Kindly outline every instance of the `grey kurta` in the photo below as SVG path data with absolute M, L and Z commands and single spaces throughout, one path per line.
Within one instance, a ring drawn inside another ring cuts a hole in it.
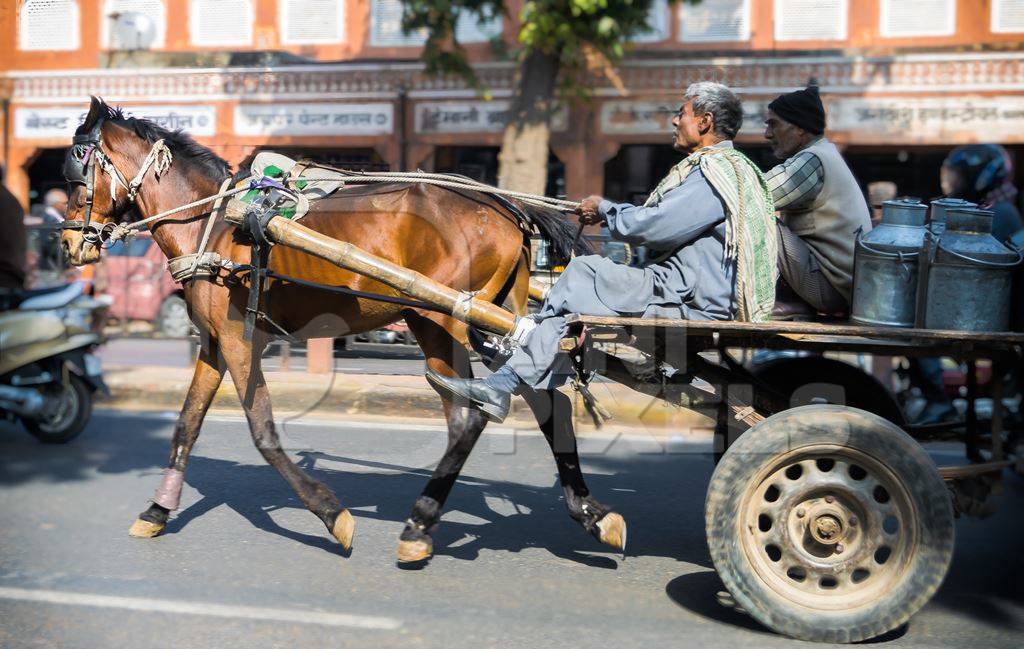
M 571 372 L 565 355 L 558 364 L 559 342 L 566 332 L 565 315 L 571 313 L 612 316 L 653 316 L 695 319 L 728 319 L 734 316 L 736 305 L 733 262 L 725 259 L 725 206 L 697 168 L 681 184 L 665 194 L 659 204 L 647 208 L 603 201 L 599 207 L 613 238 L 636 245 L 645 246 L 656 253 L 652 261 L 642 267 L 629 267 L 596 255 L 573 258 L 551 289 L 538 315 L 540 322 L 509 360 L 505 369 L 487 380 L 496 387 L 508 387 L 515 379 L 509 375 L 509 369 L 529 386 L 549 389 L 562 384 Z

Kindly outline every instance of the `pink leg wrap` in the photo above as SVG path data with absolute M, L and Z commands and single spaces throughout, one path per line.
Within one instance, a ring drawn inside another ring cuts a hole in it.
M 183 484 L 183 472 L 175 469 L 168 468 L 163 471 L 164 477 L 160 486 L 156 491 L 152 502 L 170 510 L 175 510 L 179 507 L 181 489 Z

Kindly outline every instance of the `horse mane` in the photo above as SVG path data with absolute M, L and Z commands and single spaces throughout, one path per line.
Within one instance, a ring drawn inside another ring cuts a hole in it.
M 175 156 L 175 161 L 180 160 L 219 180 L 231 175 L 231 167 L 229 163 L 206 147 L 198 143 L 188 134 L 180 130 L 171 131 L 147 119 L 126 116 L 121 108 L 111 106 L 99 99 L 99 108 L 105 118 L 132 129 L 136 135 L 150 143 L 162 139 Z M 87 117 L 87 121 L 78 127 L 76 134 L 86 133 L 93 125 Z
M 572 258 L 572 254 L 579 255 L 592 254 L 594 251 L 588 240 L 581 236 L 576 238 L 577 226 L 565 219 L 561 212 L 554 209 L 542 207 L 515 201 L 516 206 L 520 208 L 538 229 L 541 236 L 551 244 L 550 254 L 558 263 L 565 264 Z

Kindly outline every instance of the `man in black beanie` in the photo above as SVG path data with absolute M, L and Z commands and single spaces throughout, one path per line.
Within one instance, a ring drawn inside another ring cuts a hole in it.
M 780 218 L 778 227 L 780 282 L 774 318 L 779 319 L 816 312 L 831 315 L 841 315 L 848 312 L 851 298 L 855 239 L 858 228 L 865 233 L 871 229 L 870 212 L 859 185 L 835 146 L 825 138 L 826 117 L 817 86 L 811 85 L 804 89 L 779 96 L 768 105 L 765 134 L 775 156 L 785 161 L 768 172 L 766 176 Z

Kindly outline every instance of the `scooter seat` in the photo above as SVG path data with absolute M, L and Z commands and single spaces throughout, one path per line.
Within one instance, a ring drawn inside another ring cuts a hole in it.
M 81 282 L 75 282 L 67 285 L 27 291 L 22 294 L 22 299 L 17 308 L 23 310 L 46 310 L 60 308 L 65 306 L 84 293 L 85 285 Z
M 0 348 L 6 354 L 15 354 L 17 348 L 60 338 L 65 335 L 65 327 L 61 319 L 54 314 L 19 311 L 8 311 L 0 316 Z

